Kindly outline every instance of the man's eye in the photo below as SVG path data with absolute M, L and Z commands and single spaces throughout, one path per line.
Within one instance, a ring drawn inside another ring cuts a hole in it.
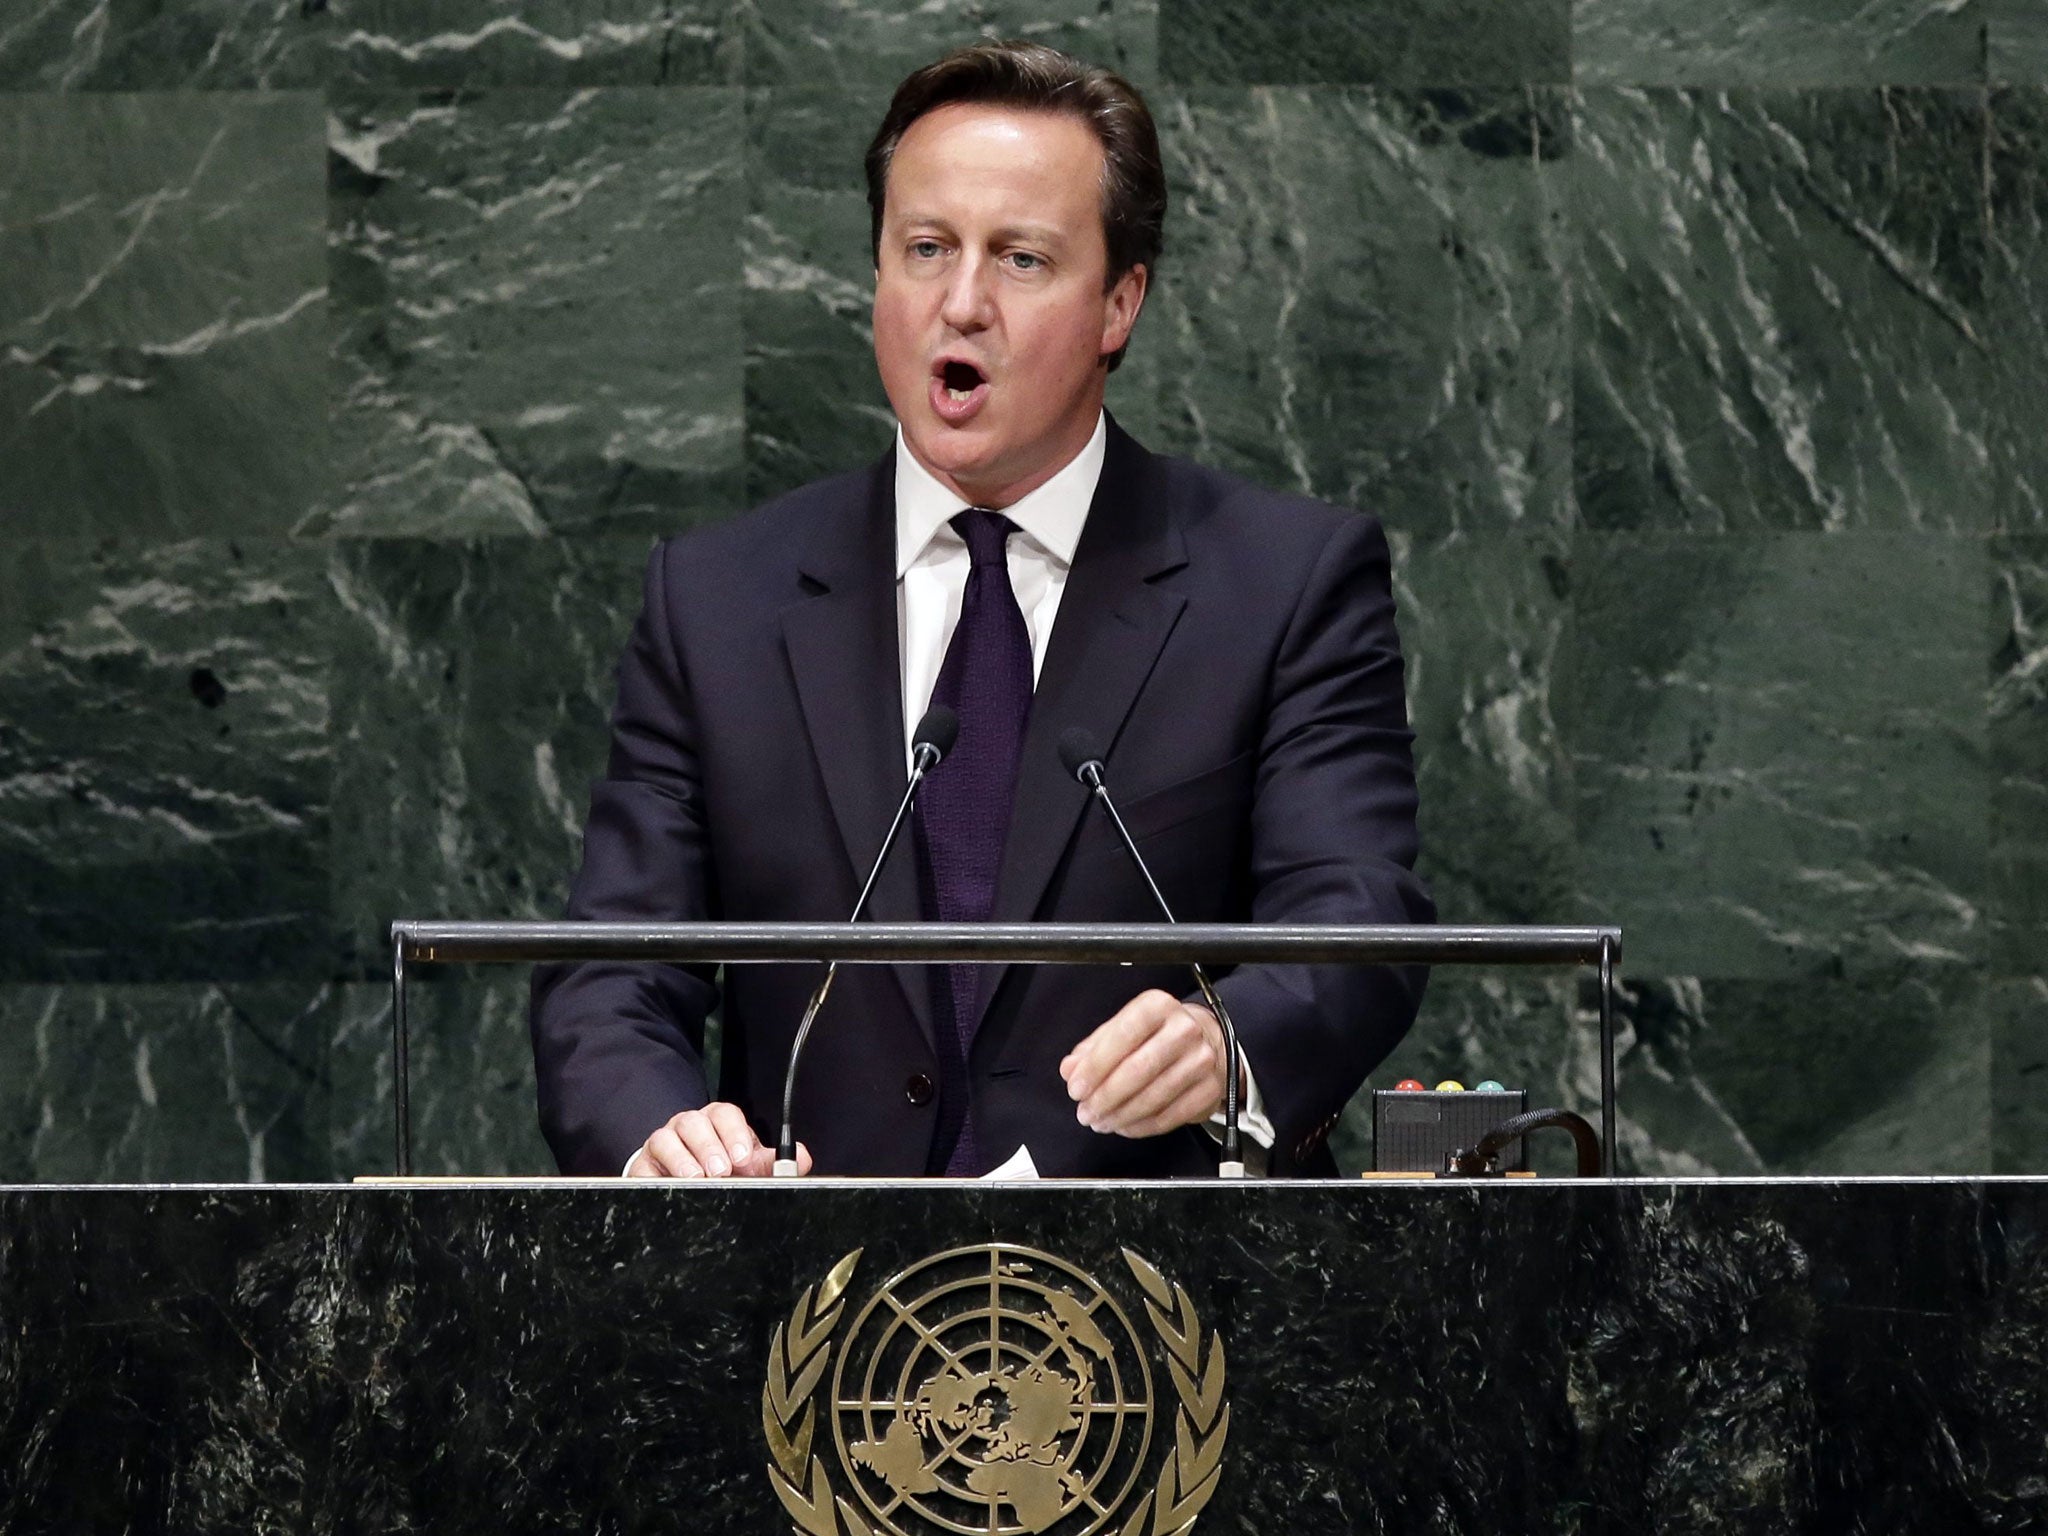
M 1011 258 L 1014 264 L 1021 270 L 1034 270 L 1043 266 L 1043 259 L 1034 254 L 1026 252 L 1014 252 Z
M 922 258 L 932 258 L 941 253 L 939 243 L 930 239 L 911 242 L 910 251 L 912 255 Z

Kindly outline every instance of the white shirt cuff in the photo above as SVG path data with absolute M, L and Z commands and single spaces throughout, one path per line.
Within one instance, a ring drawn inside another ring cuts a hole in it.
M 1269 1152 L 1273 1148 L 1276 1132 L 1264 1109 L 1263 1098 L 1247 1060 L 1243 1065 L 1245 1092 L 1240 1101 L 1239 1126 L 1241 1135 Z M 1219 1109 L 1206 1124 L 1218 1137 L 1225 1126 L 1225 1114 Z

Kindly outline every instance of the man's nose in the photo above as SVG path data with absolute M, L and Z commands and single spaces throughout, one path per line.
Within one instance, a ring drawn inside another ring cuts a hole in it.
M 955 332 L 970 333 L 987 328 L 993 321 L 994 303 L 993 290 L 994 266 L 984 255 L 965 254 L 953 272 L 946 291 L 940 318 Z

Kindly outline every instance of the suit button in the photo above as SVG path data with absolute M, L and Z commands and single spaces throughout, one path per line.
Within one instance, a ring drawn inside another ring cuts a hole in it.
M 907 1102 L 913 1106 L 924 1106 L 933 1099 L 934 1087 L 931 1077 L 923 1073 L 914 1073 L 906 1080 L 904 1094 Z

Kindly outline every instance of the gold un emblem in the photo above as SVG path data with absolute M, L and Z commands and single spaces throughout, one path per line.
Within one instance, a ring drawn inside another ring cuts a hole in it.
M 1038 1536 L 1186 1536 L 1215 1491 L 1229 1427 L 1222 1339 L 1204 1332 L 1186 1291 L 1128 1248 L 1122 1255 L 1143 1296 L 1144 1329 L 1093 1276 L 1057 1256 L 1025 1246 L 989 1244 L 947 1250 L 913 1263 L 884 1282 L 840 1330 L 861 1249 L 848 1254 L 802 1295 L 772 1341 L 761 1410 L 772 1486 L 803 1536 Z M 1158 1398 L 1147 1338 L 1164 1361 L 1171 1407 Z

